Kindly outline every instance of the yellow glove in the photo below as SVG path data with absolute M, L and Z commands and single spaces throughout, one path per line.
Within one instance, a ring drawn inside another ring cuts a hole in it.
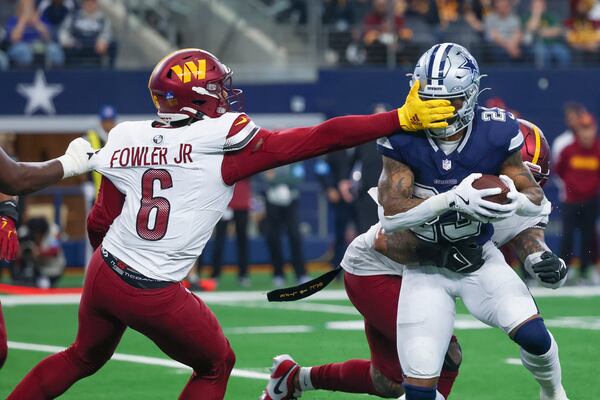
M 416 80 L 409 93 L 403 106 L 397 109 L 399 119 L 402 130 L 407 131 L 416 131 L 435 128 L 444 128 L 449 125 L 445 120 L 455 115 L 455 109 L 448 100 L 439 99 L 425 100 L 421 100 L 418 93 L 420 82 Z

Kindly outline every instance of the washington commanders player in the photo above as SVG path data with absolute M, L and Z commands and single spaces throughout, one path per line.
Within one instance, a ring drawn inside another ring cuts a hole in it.
M 231 70 L 210 53 L 197 49 L 186 49 L 172 53 L 158 63 L 149 79 L 150 94 L 158 111 L 159 121 L 124 122 L 113 129 L 105 146 L 97 155 L 97 169 L 103 176 L 98 198 L 88 218 L 88 232 L 95 251 L 89 264 L 79 311 L 79 325 L 76 340 L 67 350 L 45 359 L 33 369 L 15 389 L 8 399 L 47 399 L 57 397 L 78 380 L 95 372 L 110 359 L 126 328 L 130 327 L 149 337 L 170 357 L 193 368 L 193 375 L 181 394 L 180 399 L 223 399 L 235 356 L 214 315 L 202 301 L 178 283 L 186 276 L 230 201 L 235 183 L 258 172 L 335 150 L 354 146 L 390 134 L 399 129 L 414 131 L 426 126 L 442 127 L 454 111 L 447 100 L 422 101 L 418 95 L 418 84 L 413 87 L 402 108 L 383 114 L 334 118 L 314 127 L 272 131 L 256 126 L 247 115 L 231 111 L 231 105 L 240 92 L 231 88 Z
M 56 183 L 62 179 L 88 172 L 92 169 L 93 159 L 93 150 L 87 141 L 77 138 L 70 143 L 64 155 L 56 159 L 44 162 L 16 162 L 0 147 L 0 191 L 4 192 L 0 194 L 0 260 L 12 260 L 17 256 L 19 249 L 19 243 L 15 225 L 18 217 L 17 206 L 17 197 L 3 193 L 18 194 L 28 193 Z M 2 309 L 0 304 L 0 368 L 4 363 L 7 356 L 7 340 L 6 329 Z
M 403 271 L 406 265 L 430 264 L 435 261 L 436 249 L 419 240 L 409 230 L 384 235 L 379 223 L 353 240 L 346 251 L 341 266 L 344 270 L 345 289 L 352 303 L 365 319 L 365 331 L 371 354 L 370 360 L 348 360 L 343 362 L 310 367 L 301 367 L 288 355 L 277 356 L 274 360 L 271 379 L 263 396 L 265 400 L 285 400 L 299 397 L 302 392 L 310 390 L 326 390 L 356 393 L 366 393 L 386 398 L 397 398 L 403 394 L 403 375 L 397 353 L 397 342 L 403 339 L 396 337 L 396 318 Z M 520 259 L 543 286 L 556 288 L 566 281 L 566 267 L 563 261 L 550 252 L 544 240 L 544 231 L 548 216 L 528 217 L 514 216 L 494 223 L 494 235 L 492 239 L 497 246 L 508 245 L 514 250 Z M 550 165 L 550 149 L 541 129 L 526 120 L 519 120 L 520 130 L 524 138 L 524 144 L 521 150 L 523 161 L 539 184 L 543 186 L 549 177 Z M 447 399 L 457 376 L 462 357 L 460 347 L 454 336 L 449 345 L 438 384 L 438 391 Z M 278 393 L 274 392 L 275 387 L 280 381 Z

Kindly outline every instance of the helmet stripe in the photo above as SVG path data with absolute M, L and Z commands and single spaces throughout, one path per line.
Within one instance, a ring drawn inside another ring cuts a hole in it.
M 533 125 L 533 129 L 535 137 L 535 148 L 534 155 L 532 161 L 532 163 L 537 165 L 537 164 L 541 150 L 541 137 L 538 126 Z
M 434 60 L 437 52 L 441 45 L 437 44 L 432 50 L 428 66 L 427 79 L 427 84 L 429 85 L 432 83 L 433 73 Z
M 443 53 L 443 55 L 440 64 L 439 70 L 438 73 L 438 78 L 443 78 L 443 76 L 446 60 L 451 49 L 452 49 L 453 45 L 449 43 Z M 443 82 L 441 79 L 438 79 L 438 84 L 442 86 Z

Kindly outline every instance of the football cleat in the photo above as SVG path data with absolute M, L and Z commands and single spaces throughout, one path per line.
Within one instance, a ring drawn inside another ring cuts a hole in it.
M 259 400 L 293 400 L 298 399 L 301 395 L 301 391 L 294 388 L 294 379 L 300 370 L 300 366 L 292 359 L 290 355 L 285 354 L 283 355 L 279 355 L 273 358 L 273 364 L 270 370 L 271 374 L 270 379 L 265 390 L 262 394 Z

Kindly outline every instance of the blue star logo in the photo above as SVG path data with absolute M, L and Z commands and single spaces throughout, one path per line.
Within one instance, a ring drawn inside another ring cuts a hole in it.
M 459 66 L 459 69 L 463 69 L 468 70 L 471 74 L 475 75 L 479 73 L 477 65 L 474 62 L 471 58 L 461 53 L 465 60 L 461 66 Z

